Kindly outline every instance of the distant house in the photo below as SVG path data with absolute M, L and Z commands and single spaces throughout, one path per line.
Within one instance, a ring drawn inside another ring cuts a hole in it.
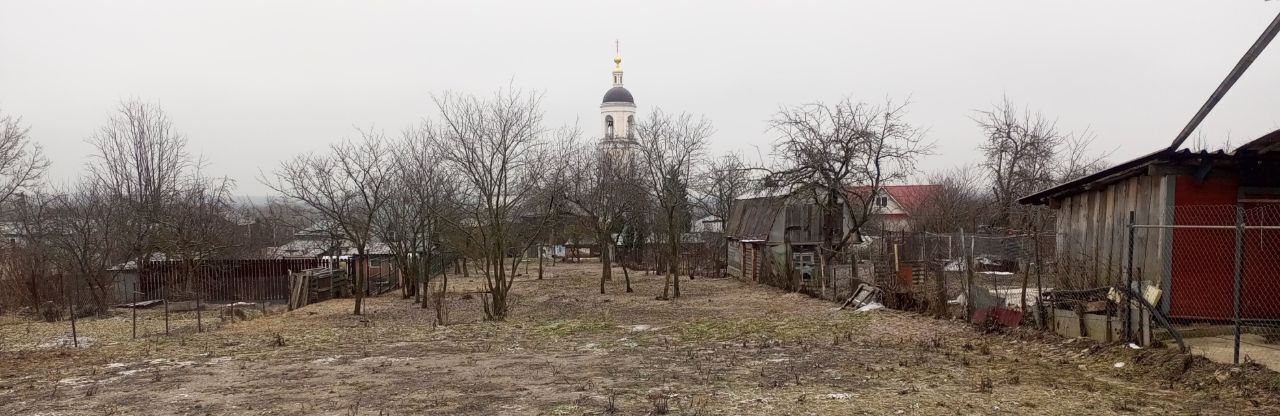
M 336 240 L 325 228 L 325 223 L 317 223 L 311 227 L 298 231 L 293 238 L 280 246 L 268 247 L 262 250 L 260 256 L 266 259 L 296 260 L 305 259 L 319 259 L 327 262 L 333 267 L 352 269 L 355 265 L 348 260 L 357 255 L 357 251 L 349 240 L 343 239 Z M 395 265 L 393 251 L 387 243 L 377 240 L 366 243 L 365 253 L 370 281 L 387 281 L 398 278 L 399 271 Z
M 1162 290 L 1161 306 L 1170 317 L 1193 319 L 1228 319 L 1233 313 L 1235 229 L 1237 212 L 1241 213 L 1249 226 L 1280 226 L 1280 129 L 1227 152 L 1215 152 L 1163 149 L 1022 198 L 1020 204 L 1046 205 L 1056 213 L 1057 251 L 1060 267 L 1075 267 L 1077 272 L 1103 285 L 1120 281 L 1128 266 L 1130 212 L 1136 224 L 1167 226 L 1198 226 L 1202 228 L 1135 228 L 1132 245 L 1132 278 L 1148 282 Z M 1250 265 L 1274 263 L 1280 256 L 1280 233 L 1256 228 L 1244 230 L 1243 315 L 1261 319 L 1280 318 L 1280 304 L 1268 297 L 1280 292 L 1280 268 Z
M 943 189 L 942 185 L 917 184 L 915 185 L 885 185 L 880 187 L 870 196 L 871 214 L 864 229 L 867 234 L 902 232 L 909 232 L 918 230 L 917 218 L 927 212 L 927 205 L 932 201 L 936 201 Z M 851 192 L 866 192 L 867 188 L 854 188 Z

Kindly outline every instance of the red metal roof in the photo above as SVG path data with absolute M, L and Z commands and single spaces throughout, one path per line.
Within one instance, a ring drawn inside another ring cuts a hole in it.
M 934 184 L 914 184 L 912 185 L 884 185 L 880 187 L 899 204 L 910 215 L 920 210 L 931 201 L 936 199 L 943 190 L 943 186 Z M 851 193 L 864 193 L 870 188 L 865 186 L 849 188 Z
M 917 212 L 930 202 L 936 200 L 943 190 L 943 185 L 889 185 L 881 187 L 888 193 L 910 214 Z

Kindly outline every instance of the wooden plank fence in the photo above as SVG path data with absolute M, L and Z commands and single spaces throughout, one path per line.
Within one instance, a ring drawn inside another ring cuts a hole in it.
M 199 298 L 209 301 L 282 301 L 290 299 L 289 272 L 319 267 L 329 262 L 319 259 L 242 259 L 238 260 L 208 260 L 198 262 L 193 273 L 188 273 L 182 261 L 153 261 L 146 264 L 139 276 L 139 299 L 184 298 Z

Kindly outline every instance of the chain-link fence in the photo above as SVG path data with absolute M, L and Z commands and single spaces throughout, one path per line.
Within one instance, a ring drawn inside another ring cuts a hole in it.
M 924 312 L 939 316 L 968 317 L 974 310 L 1003 309 L 1018 311 L 1030 310 L 1039 303 L 1041 293 L 1055 286 L 1054 249 L 1057 237 L 1054 233 L 1025 233 L 1021 234 L 973 233 L 958 231 L 954 233 L 900 232 L 868 237 L 865 241 L 831 257 L 830 271 L 822 271 L 821 248 L 794 247 L 789 252 L 769 257 L 770 269 L 785 270 L 786 253 L 791 256 L 792 278 L 761 279 L 765 283 L 785 288 L 793 288 L 791 282 L 800 282 L 798 290 L 823 298 L 841 302 L 849 299 L 862 283 L 880 288 L 882 303 L 891 308 Z
M 888 306 L 906 309 L 914 308 L 955 317 L 969 317 L 975 312 L 996 308 L 1024 311 L 1038 304 L 1039 294 L 1051 286 L 1045 275 L 1053 273 L 1048 260 L 1053 258 L 1054 235 L 1050 233 L 1033 233 L 1011 234 L 954 232 L 950 233 L 902 233 L 886 235 L 868 249 L 868 254 L 885 272 L 877 274 L 876 284 L 891 293 L 886 302 Z
M 1280 205 L 1242 203 L 1238 205 L 1186 206 L 1173 207 L 1162 220 L 1152 224 L 1132 224 L 1127 257 L 1127 285 L 1136 289 L 1144 283 L 1153 289 L 1145 289 L 1160 311 L 1169 318 L 1175 328 L 1193 347 L 1210 348 L 1214 344 L 1230 346 L 1230 355 L 1236 363 L 1251 350 L 1268 348 L 1270 354 L 1280 353 Z

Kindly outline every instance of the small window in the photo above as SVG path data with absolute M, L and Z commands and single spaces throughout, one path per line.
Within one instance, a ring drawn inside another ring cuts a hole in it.
M 882 207 L 886 207 L 887 205 L 887 197 L 882 196 L 875 198 L 875 202 L 876 206 Z
M 606 136 L 611 138 L 614 134 L 614 118 L 609 114 L 606 118 Z

